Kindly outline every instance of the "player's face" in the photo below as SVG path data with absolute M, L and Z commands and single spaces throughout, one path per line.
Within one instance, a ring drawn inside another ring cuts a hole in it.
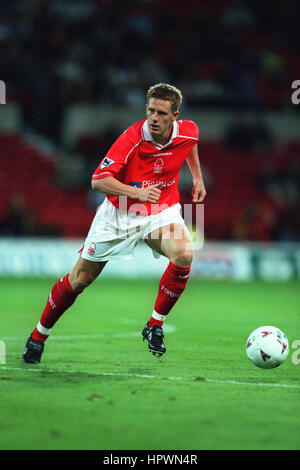
M 165 143 L 169 141 L 170 135 L 172 131 L 173 122 L 177 119 L 178 115 L 178 111 L 173 112 L 171 108 L 171 102 L 154 98 L 150 98 L 146 106 L 146 113 L 147 121 L 150 133 L 155 141 L 161 143 Z

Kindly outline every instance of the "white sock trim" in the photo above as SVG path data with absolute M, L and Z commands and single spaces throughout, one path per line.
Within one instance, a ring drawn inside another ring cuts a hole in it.
M 37 325 L 37 329 L 39 332 L 40 333 L 44 335 L 49 335 L 51 331 L 51 327 L 50 329 L 48 329 L 42 326 L 40 322 Z
M 157 320 L 160 321 L 164 321 L 166 317 L 165 315 L 162 315 L 157 312 L 154 310 L 153 309 L 152 317 Z

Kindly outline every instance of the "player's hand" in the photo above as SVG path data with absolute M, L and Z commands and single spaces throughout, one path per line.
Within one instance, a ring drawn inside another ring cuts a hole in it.
M 152 185 L 145 188 L 139 189 L 137 199 L 141 201 L 141 202 L 156 203 L 158 202 L 161 194 L 161 190 L 159 188 L 160 184 L 159 183 L 156 185 Z
M 192 195 L 192 201 L 195 203 L 202 203 L 206 195 L 206 191 L 203 179 L 198 179 L 200 180 L 195 181 L 193 186 Z

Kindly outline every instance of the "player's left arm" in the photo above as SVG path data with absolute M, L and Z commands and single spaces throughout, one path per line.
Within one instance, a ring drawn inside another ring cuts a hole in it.
M 198 147 L 196 143 L 193 147 L 186 160 L 192 175 L 193 180 L 192 201 L 196 203 L 204 202 L 203 201 L 206 195 L 206 191 L 200 164 L 198 152 Z

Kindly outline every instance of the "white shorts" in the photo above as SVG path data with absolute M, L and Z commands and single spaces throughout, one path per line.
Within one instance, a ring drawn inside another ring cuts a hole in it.
M 173 223 L 185 225 L 184 220 L 181 214 L 181 205 L 178 203 L 164 210 L 157 214 L 143 215 L 122 211 L 114 206 L 106 197 L 104 201 L 98 209 L 93 221 L 81 252 L 81 256 L 85 259 L 97 262 L 115 259 L 129 259 L 133 258 L 135 247 L 140 240 L 144 240 L 150 233 L 159 228 Z M 159 257 L 159 254 L 153 250 L 154 257 Z

